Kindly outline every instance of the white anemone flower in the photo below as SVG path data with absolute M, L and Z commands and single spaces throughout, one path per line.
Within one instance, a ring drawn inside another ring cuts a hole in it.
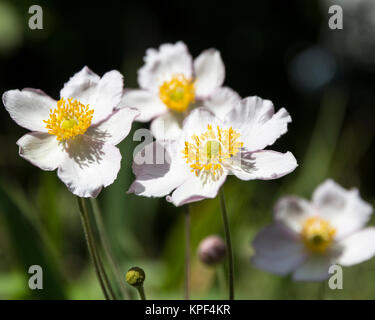
M 311 202 L 295 197 L 284 197 L 279 200 L 274 209 L 274 222 L 259 233 L 254 239 L 253 244 L 255 254 L 252 259 L 255 266 L 266 271 L 279 275 L 286 275 L 291 273 L 294 281 L 323 281 L 329 277 L 329 267 L 334 264 L 339 264 L 343 266 L 349 266 L 357 264 L 372 258 L 375 254 L 375 227 L 364 228 L 372 213 L 372 207 L 361 199 L 357 189 L 346 190 L 330 179 L 318 186 L 313 194 Z
M 219 51 L 212 49 L 204 50 L 194 61 L 183 41 L 175 44 L 163 44 L 158 49 L 148 49 L 144 58 L 145 63 L 138 71 L 138 82 L 141 89 L 127 90 L 124 96 L 124 102 L 127 106 L 137 108 L 141 113 L 137 120 L 144 123 L 152 120 L 151 130 L 156 140 L 174 139 L 179 135 L 182 127 L 183 120 L 190 111 L 198 106 L 205 107 L 213 112 L 219 118 L 228 112 L 228 105 L 238 102 L 241 98 L 232 89 L 222 86 L 225 76 L 225 68 Z
M 278 178 L 289 173 L 295 169 L 298 164 L 291 152 L 282 153 L 262 149 L 274 143 L 276 139 L 287 131 L 287 125 L 292 119 L 284 108 L 275 113 L 272 102 L 258 97 L 249 97 L 234 105 L 223 121 L 214 116 L 211 112 L 203 108 L 198 108 L 192 111 L 184 121 L 183 130 L 179 138 L 174 141 L 156 141 L 148 145 L 135 156 L 133 170 L 136 177 L 128 192 L 150 197 L 160 197 L 168 195 L 167 200 L 178 206 L 203 199 L 216 197 L 219 189 L 226 179 L 228 174 L 233 174 L 243 180 L 261 179 L 265 180 Z
M 40 90 L 33 89 L 13 90 L 8 91 L 3 94 L 3 104 L 13 120 L 19 125 L 31 131 L 17 141 L 20 156 L 43 170 L 50 171 L 57 169 L 57 175 L 66 185 L 73 194 L 82 197 L 96 197 L 102 188 L 112 184 L 116 178 L 120 167 L 121 155 L 116 145 L 128 135 L 133 121 L 139 112 L 131 108 L 116 109 L 120 104 L 123 93 L 123 77 L 119 72 L 114 70 L 107 73 L 101 78 L 85 66 L 81 71 L 75 74 L 64 86 L 60 93 L 60 100 L 56 101 Z

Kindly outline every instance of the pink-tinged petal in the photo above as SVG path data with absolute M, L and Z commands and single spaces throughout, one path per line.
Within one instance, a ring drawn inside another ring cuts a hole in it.
M 276 113 L 274 113 L 274 106 L 270 100 L 264 100 L 256 96 L 252 96 L 244 99 L 229 112 L 226 119 L 228 124 L 240 131 L 241 139 L 244 143 L 244 147 L 249 151 L 255 151 L 263 149 L 267 146 L 272 144 L 283 134 L 287 132 L 287 126 L 291 119 L 289 113 L 283 108 Z
M 96 123 L 105 118 L 113 112 L 113 109 L 117 107 L 121 101 L 123 94 L 123 77 L 121 73 L 116 70 L 112 70 L 104 74 L 98 83 L 96 93 L 96 95 L 91 98 L 89 103 L 93 107 L 94 111 L 93 119 L 93 123 Z
M 120 104 L 123 93 L 123 77 L 118 71 L 114 70 L 105 73 L 102 78 L 97 75 L 87 67 L 84 67 L 81 71 L 75 74 L 64 86 L 60 93 L 61 97 L 66 99 L 71 98 L 78 100 L 83 104 L 87 105 L 88 104 L 90 108 L 94 110 L 92 123 L 96 124 L 110 115 L 116 107 Z
M 222 87 L 215 90 L 208 98 L 203 101 L 203 105 L 216 115 L 218 117 L 223 120 L 228 113 L 228 112 L 232 110 L 236 104 L 238 104 L 241 100 L 240 96 L 232 89 L 228 87 Z
M 63 88 L 60 92 L 60 97 L 65 99 L 72 98 L 79 100 L 82 104 L 89 104 L 91 97 L 95 95 L 95 93 L 99 80 L 100 82 L 100 77 L 86 66 L 83 69 L 76 73 L 65 83 Z
M 185 119 L 183 123 L 183 133 L 180 137 L 183 143 L 186 141 L 190 141 L 193 135 L 198 135 L 198 136 L 202 133 L 207 131 L 209 124 L 212 128 L 216 128 L 218 125 L 222 128 L 222 123 L 220 119 L 216 117 L 212 112 L 205 108 L 197 108 L 190 112 L 190 113 Z
M 135 155 L 133 163 L 133 173 L 135 174 L 136 178 L 130 187 L 128 193 L 149 197 L 161 197 L 168 194 L 179 185 L 182 184 L 190 172 L 184 164 L 181 156 L 181 161 L 172 155 L 173 145 L 164 144 L 155 141 L 145 147 Z
M 175 191 L 170 195 L 172 196 L 167 196 L 167 201 L 171 202 L 176 206 L 181 206 L 185 204 L 198 201 L 209 198 L 215 198 L 220 188 L 226 180 L 227 173 L 225 171 L 219 176 L 214 179 L 211 177 L 207 177 L 204 175 L 196 176 L 194 172 L 190 172 L 188 178 L 184 182 L 184 183 L 177 187 Z
M 302 265 L 297 268 L 293 274 L 292 279 L 295 281 L 304 281 L 308 282 L 323 281 L 329 278 L 329 268 L 332 264 L 332 258 L 328 255 L 310 255 L 306 261 Z
M 182 129 L 183 117 L 178 114 L 172 112 L 168 112 L 158 117 L 151 122 L 150 129 L 152 133 L 156 140 L 174 140 L 181 135 Z
M 336 230 L 336 238 L 340 239 L 362 228 L 368 221 L 372 213 L 372 207 L 360 198 L 359 193 L 357 189 L 347 190 L 340 186 L 332 180 L 327 180 L 317 187 L 311 200 L 318 209 L 319 215 L 323 218 L 328 220 Z
M 90 127 L 87 131 L 87 135 L 96 140 L 111 144 L 116 145 L 126 138 L 130 131 L 133 122 L 135 118 L 139 115 L 139 111 L 129 108 L 123 108 L 114 111 L 108 118 L 102 121 L 98 124 Z
M 133 89 L 131 90 L 126 90 L 121 101 L 120 106 L 124 106 L 134 108 L 140 111 L 140 115 L 135 119 L 140 122 L 147 122 L 158 116 L 165 114 L 168 110 L 166 106 L 162 102 L 157 95 L 148 91 L 144 90 Z
M 281 153 L 269 150 L 263 150 L 256 152 L 245 152 L 237 154 L 230 162 L 230 169 L 232 173 L 242 180 L 252 180 L 257 179 L 264 180 L 277 179 L 293 171 L 297 166 L 296 159 L 291 152 Z
M 162 83 L 166 81 L 170 81 L 173 76 L 180 74 L 184 75 L 187 78 L 191 78 L 193 66 L 192 59 L 185 44 L 182 42 L 178 42 L 174 45 L 169 43 L 161 45 L 158 50 L 154 49 L 148 49 L 144 58 L 145 64 L 138 70 L 138 81 L 141 88 L 157 93 L 159 92 L 159 88 Z
M 220 52 L 214 49 L 210 49 L 202 52 L 194 61 L 194 67 L 196 82 L 195 80 L 196 96 L 199 97 L 204 97 L 210 95 L 214 90 L 218 88 L 223 84 L 225 76 L 225 69 L 224 64 L 221 57 Z
M 96 197 L 100 192 L 103 187 L 107 187 L 114 182 L 120 169 L 121 159 L 121 155 L 118 148 L 110 144 L 106 144 L 92 140 L 85 136 L 81 136 L 72 141 L 66 148 L 67 154 L 58 169 L 58 176 L 66 185 L 72 193 L 80 197 Z
M 342 251 L 341 255 L 338 259 L 338 263 L 345 266 L 349 266 L 357 264 L 363 262 L 372 258 L 375 254 L 375 227 L 370 227 L 363 230 L 357 232 L 351 235 L 339 242 L 339 245 Z
M 4 93 L 2 97 L 3 104 L 13 120 L 19 125 L 32 131 L 47 132 L 46 124 L 42 120 L 49 120 L 50 109 L 57 107 L 56 101 L 48 96 L 40 90 L 26 88 L 21 91 L 19 90 L 11 90 Z
M 256 236 L 252 243 L 255 253 L 252 259 L 252 263 L 259 269 L 279 275 L 285 275 L 291 272 L 304 262 L 307 256 L 302 243 L 295 234 L 281 224 L 275 223 L 260 231 Z
M 32 132 L 25 135 L 16 142 L 19 147 L 19 152 L 20 156 L 32 163 L 34 165 L 44 170 L 49 171 L 55 170 L 62 162 L 65 156 L 64 150 L 60 142 L 56 138 L 56 136 L 47 133 L 37 132 Z
M 301 232 L 304 221 L 310 216 L 315 214 L 315 210 L 309 202 L 303 199 L 296 197 L 292 196 L 288 196 L 280 199 L 276 204 L 274 208 L 274 216 L 275 220 L 281 223 L 297 234 Z

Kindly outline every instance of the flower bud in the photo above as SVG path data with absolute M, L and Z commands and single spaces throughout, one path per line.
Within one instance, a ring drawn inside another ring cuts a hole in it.
M 225 243 L 221 237 L 215 235 L 211 235 L 202 240 L 198 248 L 198 256 L 200 260 L 204 263 L 208 265 L 213 265 L 221 262 L 224 260 L 227 251 Z
M 137 287 L 142 286 L 145 279 L 145 274 L 144 270 L 138 267 L 133 267 L 129 269 L 126 274 L 126 279 L 127 283 L 135 287 Z

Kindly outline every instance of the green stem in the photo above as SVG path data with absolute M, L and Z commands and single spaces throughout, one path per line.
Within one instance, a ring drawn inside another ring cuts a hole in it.
M 85 202 L 83 198 L 77 197 L 79 207 L 81 215 L 81 219 L 83 227 L 84 233 L 88 248 L 89 253 L 91 258 L 94 265 L 94 268 L 97 276 L 104 296 L 106 300 L 110 300 L 104 281 L 101 274 L 100 269 L 95 253 L 92 234 L 90 225 L 88 219 L 87 209 L 85 205 Z
M 223 188 L 221 188 L 219 198 L 220 196 L 220 202 L 223 221 L 224 227 L 226 244 L 228 252 L 228 268 L 229 290 L 229 298 L 230 300 L 234 300 L 234 271 L 233 254 L 230 234 L 230 230 L 229 225 L 227 212 L 226 208 L 225 199 Z
M 190 298 L 190 243 L 191 239 L 190 228 L 191 223 L 190 218 L 190 207 L 188 203 L 185 207 L 185 300 L 189 300 Z
M 90 198 L 93 209 L 95 220 L 97 224 L 98 228 L 99 236 L 104 250 L 110 264 L 114 272 L 116 279 L 117 283 L 119 284 L 121 293 L 123 298 L 125 297 L 129 298 L 130 294 L 121 277 L 120 269 L 114 258 L 113 252 L 112 252 L 107 233 L 104 226 L 102 215 L 101 211 L 96 199 Z
M 84 199 L 83 204 L 83 208 L 84 208 L 86 212 L 86 216 L 89 229 L 89 233 L 91 236 L 93 245 L 94 255 L 97 261 L 99 267 L 99 271 L 100 271 L 105 284 L 111 299 L 116 301 L 116 295 L 115 295 L 108 277 L 103 263 L 101 257 L 98 247 L 96 245 L 94 234 L 91 227 L 90 220 L 87 209 L 86 205 L 86 201 Z
M 94 253 L 98 262 L 99 268 L 105 283 L 107 287 L 109 293 L 112 300 L 116 300 L 116 295 L 115 295 L 110 282 L 109 280 L 106 272 L 102 261 L 100 256 L 99 251 L 96 246 L 94 240 Z
M 117 299 L 112 289 L 110 282 L 108 278 L 103 264 L 98 250 L 94 239 L 94 235 L 91 226 L 85 199 L 78 197 L 78 201 L 80 209 L 82 221 L 83 221 L 84 230 L 90 254 L 92 258 L 94 264 L 95 270 L 99 279 L 104 294 L 107 299 Z
M 323 281 L 320 285 L 318 289 L 317 300 L 325 300 L 326 296 L 326 285 L 327 285 L 325 281 Z
M 137 286 L 136 288 L 139 294 L 141 300 L 146 300 L 146 297 L 144 287 L 143 285 L 139 285 L 141 286 Z
M 221 296 L 224 295 L 227 289 L 225 273 L 224 266 L 223 264 L 219 264 L 216 268 L 216 274 L 219 286 L 220 294 Z

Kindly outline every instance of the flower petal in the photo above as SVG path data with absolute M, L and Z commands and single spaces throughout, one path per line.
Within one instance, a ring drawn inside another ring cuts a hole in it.
M 280 199 L 276 204 L 274 208 L 274 216 L 275 220 L 281 223 L 286 226 L 291 230 L 297 233 L 301 232 L 303 221 L 313 214 L 315 210 L 313 208 L 309 202 L 303 199 L 296 197 L 292 196 L 288 196 Z
M 181 205 L 209 198 L 215 198 L 220 188 L 226 179 L 227 173 L 223 171 L 222 175 L 215 179 L 210 178 L 206 178 L 203 176 L 196 176 L 194 172 L 189 172 L 190 176 L 186 179 L 184 183 L 177 187 L 171 196 L 167 196 L 167 201 L 172 202 L 176 206 L 181 206 Z
M 291 152 L 281 153 L 269 150 L 263 150 L 256 152 L 244 152 L 239 154 L 231 159 L 230 168 L 232 173 L 242 180 L 252 180 L 257 179 L 264 180 L 277 179 L 293 171 L 298 166 L 295 158 Z
M 32 131 L 47 132 L 46 124 L 42 120 L 49 120 L 50 109 L 56 107 L 56 101 L 48 96 L 40 90 L 26 88 L 21 91 L 19 90 L 11 90 L 4 93 L 2 97 L 3 103 L 6 109 L 9 113 L 12 119 L 19 125 Z
M 203 105 L 216 115 L 218 118 L 223 119 L 233 108 L 233 107 L 241 101 L 240 97 L 235 91 L 228 87 L 222 87 L 217 89 L 213 92 L 211 96 L 203 101 Z
M 51 135 L 47 133 L 37 132 L 32 132 L 25 135 L 16 142 L 19 147 L 19 152 L 20 156 L 32 163 L 34 165 L 44 170 L 49 171 L 55 170 L 61 163 L 65 157 L 65 153 L 61 145 L 54 135 Z
M 211 127 L 215 129 L 217 125 L 222 126 L 222 121 L 206 108 L 197 108 L 190 112 L 190 113 L 185 119 L 183 123 L 183 134 L 180 136 L 183 146 L 185 141 L 190 140 L 193 135 L 198 135 L 202 133 L 207 131 L 209 125 L 213 126 Z
M 338 258 L 338 263 L 345 266 L 349 266 L 363 262 L 372 258 L 375 254 L 375 227 L 370 227 L 353 234 L 341 241 L 340 241 L 339 245 L 342 250 L 342 255 Z
M 113 112 L 113 109 L 117 107 L 121 101 L 123 94 L 123 77 L 121 73 L 116 70 L 112 70 L 104 74 L 98 83 L 96 93 L 90 100 L 89 104 L 94 108 L 93 123 L 96 123 L 105 118 Z
M 81 136 L 72 141 L 66 150 L 68 154 L 58 168 L 58 176 L 67 186 L 72 193 L 80 197 L 96 197 L 100 192 L 103 187 L 106 187 L 114 182 L 120 169 L 121 157 L 119 149 L 112 145 L 92 140 L 85 136 Z
M 306 261 L 306 262 L 296 269 L 296 270 L 293 274 L 292 279 L 295 281 L 321 281 L 326 280 L 329 276 L 329 268 L 332 264 L 331 257 L 327 255 L 310 255 Z
M 89 105 L 94 111 L 92 123 L 95 124 L 104 119 L 112 113 L 113 109 L 119 105 L 123 94 L 123 77 L 118 71 L 113 70 L 104 74 L 102 79 L 87 67 L 84 67 L 81 71 L 75 74 L 64 86 L 60 93 L 61 97 L 66 99 L 71 98 L 79 100 L 82 104 Z
M 169 43 L 161 45 L 158 50 L 154 49 L 148 49 L 144 58 L 145 65 L 138 70 L 138 81 L 141 88 L 149 90 L 158 94 L 160 85 L 165 81 L 169 81 L 174 75 L 181 74 L 188 78 L 192 78 L 192 71 L 193 67 L 191 55 L 190 55 L 186 46 L 183 42 L 178 42 L 174 45 Z
M 90 97 L 94 95 L 97 85 L 100 80 L 100 77 L 86 66 L 83 69 L 76 73 L 65 83 L 63 88 L 60 92 L 60 97 L 65 99 L 70 98 L 74 98 L 78 100 L 84 104 L 88 104 L 90 100 Z
M 321 217 L 329 220 L 336 229 L 336 238 L 340 239 L 362 228 L 368 221 L 372 213 L 372 207 L 360 198 L 359 194 L 357 189 L 349 190 L 344 189 L 332 180 L 326 180 L 315 190 L 311 200 L 317 208 Z
M 270 100 L 264 100 L 256 96 L 252 96 L 244 99 L 238 104 L 227 114 L 227 123 L 241 132 L 241 138 L 244 143 L 244 147 L 249 151 L 255 151 L 263 149 L 267 146 L 272 144 L 283 134 L 287 132 L 287 124 L 292 121 L 289 114 L 283 107 L 274 115 L 274 106 Z
M 133 122 L 135 118 L 139 115 L 139 111 L 129 108 L 123 108 L 114 111 L 109 117 L 98 124 L 99 125 L 92 126 L 88 129 L 86 134 L 96 140 L 111 144 L 116 145 L 126 138 L 130 131 Z
M 140 122 L 147 122 L 154 118 L 163 114 L 167 112 L 167 108 L 161 101 L 158 96 L 146 90 L 141 90 L 134 89 L 130 90 L 126 90 L 124 94 L 120 105 L 129 107 L 134 108 L 140 111 L 140 115 L 135 119 Z
M 127 192 L 148 197 L 161 197 L 168 194 L 185 180 L 189 172 L 183 162 L 176 159 L 175 162 L 171 150 L 173 150 L 173 145 L 168 145 L 167 143 L 155 142 L 147 145 L 134 156 L 133 167 L 133 173 L 135 174 L 136 178 Z
M 196 92 L 197 97 L 204 97 L 210 95 L 214 90 L 218 88 L 223 84 L 225 76 L 225 69 L 224 64 L 221 58 L 220 52 L 214 49 L 210 49 L 202 52 L 194 61 L 194 68 L 196 80 L 195 82 Z
M 285 226 L 278 223 L 274 223 L 260 231 L 256 236 L 252 243 L 255 253 L 252 259 L 252 263 L 258 268 L 279 275 L 285 275 L 291 272 L 295 269 L 302 263 L 303 263 L 307 256 L 302 243 L 298 239 L 295 234 L 291 233 Z
M 181 134 L 182 128 L 183 119 L 179 114 L 168 112 L 153 120 L 150 127 L 152 133 L 156 140 L 171 140 L 175 139 Z

